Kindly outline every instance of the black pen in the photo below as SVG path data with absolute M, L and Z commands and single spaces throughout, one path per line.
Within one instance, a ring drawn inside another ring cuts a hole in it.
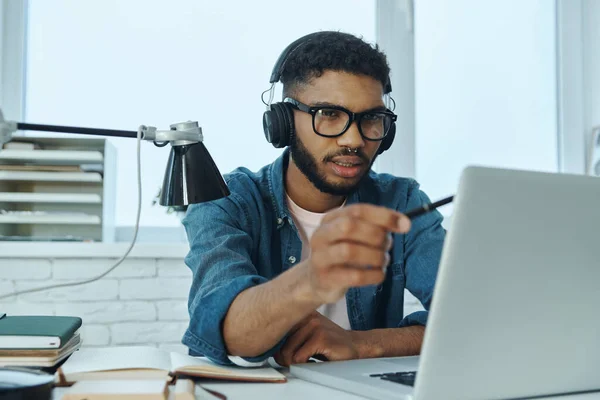
M 404 214 L 411 220 L 422 215 L 434 210 L 439 207 L 447 204 L 453 201 L 454 196 L 450 196 L 443 199 L 433 203 L 422 205 L 424 206 L 409 211 Z

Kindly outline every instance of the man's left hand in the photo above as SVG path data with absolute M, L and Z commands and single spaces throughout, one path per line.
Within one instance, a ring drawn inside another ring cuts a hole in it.
M 308 362 L 309 358 L 315 356 L 321 356 L 331 361 L 355 359 L 360 357 L 359 351 L 358 332 L 345 330 L 318 312 L 314 311 L 296 325 L 291 331 L 284 345 L 275 356 L 277 363 L 283 366 L 288 366 L 291 364 L 304 363 Z

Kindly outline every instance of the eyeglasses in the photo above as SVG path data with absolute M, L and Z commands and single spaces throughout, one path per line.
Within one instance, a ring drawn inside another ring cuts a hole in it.
M 363 138 L 370 141 L 380 141 L 384 139 L 390 130 L 392 125 L 396 120 L 398 116 L 388 109 L 372 110 L 366 111 L 359 113 L 355 113 L 340 106 L 331 105 L 323 106 L 309 106 L 298 101 L 292 98 L 285 98 L 284 102 L 291 104 L 297 110 L 310 114 L 312 117 L 312 123 L 314 132 L 321 136 L 328 137 L 337 137 L 343 135 L 349 128 L 354 121 L 356 121 L 360 133 Z

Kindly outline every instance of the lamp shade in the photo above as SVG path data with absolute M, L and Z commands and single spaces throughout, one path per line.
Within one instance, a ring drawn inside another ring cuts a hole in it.
M 173 146 L 168 161 L 159 202 L 163 206 L 186 206 L 191 204 L 215 200 L 230 195 L 229 190 L 211 156 L 202 142 Z

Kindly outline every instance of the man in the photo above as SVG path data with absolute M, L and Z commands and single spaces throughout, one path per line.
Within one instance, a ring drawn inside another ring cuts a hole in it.
M 182 340 L 194 355 L 202 354 L 219 363 L 260 362 L 271 356 L 281 365 L 305 362 L 312 356 L 329 360 L 414 355 L 420 352 L 428 312 L 422 311 L 403 317 L 403 299 L 405 287 L 429 309 L 445 231 L 441 226 L 442 216 L 434 211 L 411 222 L 401 212 L 430 202 L 414 180 L 373 173 L 370 169 L 383 142 L 388 148 L 393 135 L 395 115 L 386 108 L 383 100 L 389 84 L 389 68 L 384 54 L 359 38 L 339 32 L 320 32 L 295 42 L 285 50 L 280 63 L 284 102 L 272 105 L 265 117 L 267 139 L 275 144 L 271 130 L 277 125 L 285 131 L 278 140 L 289 140 L 289 146 L 278 160 L 254 173 L 242 167 L 225 176 L 232 195 L 213 202 L 190 206 L 184 222 L 191 248 L 185 261 L 194 274 L 189 300 L 190 324 Z

